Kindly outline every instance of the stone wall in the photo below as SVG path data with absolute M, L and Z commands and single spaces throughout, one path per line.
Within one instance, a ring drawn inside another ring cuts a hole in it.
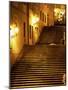
M 26 42 L 26 34 L 25 35 L 24 37 L 24 32 L 25 34 L 27 29 L 27 10 L 25 9 L 27 9 L 25 4 L 17 3 L 18 2 L 14 2 L 10 4 L 10 25 L 15 24 L 17 25 L 15 26 L 17 26 L 19 30 L 18 34 L 14 37 L 10 37 L 11 49 L 10 50 L 11 54 L 10 52 L 11 56 L 10 54 L 11 58 L 10 56 L 11 62 L 11 64 L 14 64 L 16 61 L 16 59 L 21 51 L 23 47 Z M 24 22 L 25 24 L 25 32 L 24 29 Z

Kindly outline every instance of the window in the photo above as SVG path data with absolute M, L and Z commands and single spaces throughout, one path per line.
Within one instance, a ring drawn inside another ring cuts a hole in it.
M 26 31 L 25 28 L 25 21 L 24 23 L 24 38 L 25 36 Z
M 44 17 L 44 21 L 46 24 L 46 14 Z
M 41 16 L 42 12 L 40 10 L 40 19 L 41 21 Z
M 42 20 L 44 23 L 44 13 L 42 13 Z
M 29 29 L 29 38 L 31 38 L 31 32 L 32 26 L 30 24 Z

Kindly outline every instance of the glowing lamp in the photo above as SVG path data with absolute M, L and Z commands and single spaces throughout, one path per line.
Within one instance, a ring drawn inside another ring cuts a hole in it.
M 32 16 L 32 25 L 33 25 L 39 21 L 39 18 L 36 16 Z
M 13 37 L 17 35 L 19 31 L 18 27 L 14 24 L 12 25 L 10 25 L 10 37 Z

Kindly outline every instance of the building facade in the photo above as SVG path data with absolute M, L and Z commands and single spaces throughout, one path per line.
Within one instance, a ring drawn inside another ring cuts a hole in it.
M 54 15 L 54 11 L 55 5 L 51 4 L 39 3 L 32 3 L 16 2 L 10 2 L 10 17 L 9 15 L 10 19 L 10 26 L 9 24 L 10 30 L 10 54 L 11 64 L 14 64 L 16 62 L 17 58 L 22 50 L 23 53 L 24 44 L 25 45 L 34 45 L 38 42 L 39 38 L 40 35 L 44 26 L 54 26 L 54 22 L 55 20 Z M 16 30 L 13 30 L 14 29 Z

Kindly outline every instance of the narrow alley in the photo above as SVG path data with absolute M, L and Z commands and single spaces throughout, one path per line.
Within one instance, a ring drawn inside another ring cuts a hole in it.
M 50 21 L 46 23 L 48 24 L 39 24 L 38 28 L 36 27 L 37 32 L 32 32 L 34 27 L 31 27 L 36 24 L 35 23 L 30 26 L 27 24 L 30 24 L 30 19 L 31 17 L 30 10 L 34 8 L 34 11 L 37 6 L 35 8 L 35 4 L 28 4 L 24 3 L 25 7 L 22 5 L 24 4 L 19 4 L 22 6 L 25 8 L 27 5 L 27 8 L 29 8 L 29 12 L 27 11 L 28 9 L 26 9 L 27 12 L 24 11 L 24 15 L 26 12 L 29 17 L 28 17 L 24 16 L 25 19 L 23 20 L 26 20 L 27 25 L 27 29 L 25 29 L 25 26 L 26 24 L 24 24 L 24 29 L 23 33 L 22 34 L 21 27 L 20 30 L 21 32 L 19 32 L 20 36 L 19 35 L 18 37 L 16 33 L 17 38 L 18 42 L 14 43 L 15 42 L 11 40 L 16 37 L 14 36 L 13 35 L 11 39 L 10 54 L 10 84 L 10 88 L 29 88 L 34 87 L 57 86 L 62 86 L 66 85 L 66 77 L 64 81 L 62 76 L 66 74 L 66 41 L 64 32 L 65 34 L 66 32 L 66 26 L 63 22 L 58 24 L 56 22 L 56 25 L 53 17 L 47 20 L 53 20 L 52 22 Z M 14 9 L 11 8 L 10 10 L 12 11 L 11 16 L 12 16 L 10 22 L 11 22 L 10 25 L 14 20 L 18 20 L 16 19 L 12 19 L 14 18 Z M 52 9 L 51 6 L 47 4 L 44 4 L 44 7 L 47 8 L 47 7 L 50 8 L 53 10 L 55 5 L 52 5 Z M 14 3 L 11 2 L 11 7 L 14 7 Z M 16 3 L 15 9 L 16 8 L 18 7 Z M 48 11 L 49 15 L 52 12 Z M 31 28 L 32 29 L 28 29 L 28 26 Z M 41 3 L 40 6 L 41 7 L 43 7 Z M 61 6 L 65 7 L 66 6 L 62 5 Z M 38 6 L 39 9 L 39 4 L 37 4 Z M 56 6 L 60 6 L 61 5 L 56 5 Z M 21 21 L 18 22 L 21 24 Z M 24 35 L 24 38 L 21 36 Z M 17 11 L 15 12 L 19 14 Z M 21 18 L 20 16 L 20 20 L 22 20 Z M 41 23 L 41 21 L 38 22 Z M 20 15 L 22 14 L 21 12 Z M 21 8 L 20 6 L 19 8 Z M 27 21 L 26 19 L 27 17 Z M 16 18 L 16 15 L 15 17 Z M 28 19 L 29 18 L 29 21 Z M 16 24 L 16 21 L 15 22 Z M 34 36 L 35 35 L 37 36 Z

